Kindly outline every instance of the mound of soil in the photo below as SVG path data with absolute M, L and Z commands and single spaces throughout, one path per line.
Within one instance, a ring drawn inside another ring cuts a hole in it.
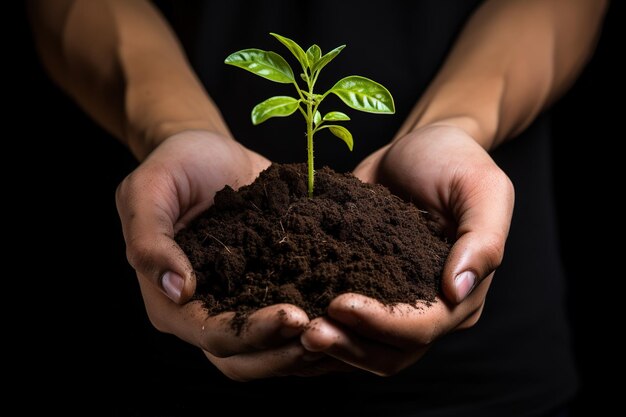
M 195 298 L 203 301 L 210 314 L 231 311 L 237 312 L 236 321 L 241 327 L 250 311 L 278 303 L 292 303 L 304 309 L 311 318 L 323 315 L 331 300 L 342 293 L 355 292 L 374 298 L 386 304 L 405 303 L 415 304 L 416 300 L 433 301 L 439 290 L 440 275 L 450 246 L 439 234 L 436 225 L 414 206 L 391 194 L 385 187 L 363 183 L 351 174 L 339 174 L 326 167 L 316 171 L 315 198 L 307 198 L 306 166 L 273 164 L 253 184 L 234 191 L 228 186 L 215 195 L 215 204 L 175 237 L 189 258 L 197 276 L 197 287 Z

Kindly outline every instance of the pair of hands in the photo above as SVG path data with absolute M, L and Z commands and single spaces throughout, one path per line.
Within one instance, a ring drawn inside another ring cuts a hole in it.
M 513 188 L 508 178 L 478 144 L 461 129 L 443 124 L 423 127 L 402 137 L 371 155 L 355 169 L 354 174 L 365 182 L 381 182 L 398 195 L 410 199 L 439 218 L 455 242 L 445 265 L 442 278 L 443 297 L 428 308 L 419 309 L 409 305 L 400 305 L 391 310 L 373 299 L 356 294 L 343 294 L 331 302 L 326 316 L 311 320 L 299 307 L 284 304 L 267 307 L 251 315 L 248 328 L 237 336 L 229 323 L 230 312 L 209 318 L 199 302 L 188 302 L 195 289 L 194 275 L 188 260 L 173 238 L 174 234 L 211 204 L 215 193 L 227 184 L 235 188 L 252 182 L 270 162 L 231 139 L 205 131 L 182 132 L 164 141 L 118 188 L 117 201 L 130 263 L 136 271 L 148 316 L 158 330 L 172 334 L 202 349 L 209 360 L 230 378 L 241 381 L 283 375 L 317 375 L 329 372 L 359 368 L 381 375 L 392 375 L 416 362 L 436 339 L 449 332 L 472 326 L 479 319 L 494 271 L 501 261 L 513 209 Z

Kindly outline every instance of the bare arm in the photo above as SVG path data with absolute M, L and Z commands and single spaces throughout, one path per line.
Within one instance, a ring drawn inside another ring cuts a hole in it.
M 226 375 L 233 379 L 246 380 L 284 374 L 327 372 L 332 366 L 345 367 L 340 361 L 325 359 L 319 371 L 310 368 L 316 364 L 304 359 L 305 350 L 295 339 L 309 321 L 306 313 L 293 305 L 278 305 L 265 308 L 252 315 L 247 329 L 241 336 L 232 331 L 229 313 L 210 318 L 199 302 L 188 302 L 195 290 L 195 276 L 187 258 L 174 239 L 175 232 L 211 204 L 215 193 L 227 184 L 234 188 L 251 182 L 270 162 L 233 140 L 219 113 L 188 64 L 177 40 L 162 16 L 146 0 L 67 0 L 41 1 L 31 0 L 30 5 L 31 20 L 41 56 L 51 76 L 95 119 L 124 142 L 143 163 L 118 186 L 116 199 L 130 263 L 136 271 L 148 317 L 157 329 L 172 334 L 202 349 L 210 361 Z
M 202 129 L 230 136 L 218 110 L 205 91 L 189 65 L 173 32 L 159 12 L 146 0 L 110 0 L 88 1 L 66 0 L 44 1 L 31 0 L 29 6 L 31 21 L 40 56 L 53 79 L 65 90 L 100 124 L 129 146 L 135 155 L 141 160 L 164 139 L 183 130 Z
M 608 2 L 603 0 L 492 0 L 486 2 L 471 18 L 442 68 L 399 132 L 398 138 L 417 128 L 436 123 L 448 124 L 463 128 L 486 149 L 491 149 L 507 138 L 518 134 L 532 122 L 539 112 L 565 91 L 579 73 L 593 51 Z
M 447 302 L 439 302 L 426 309 L 403 306 L 391 310 L 375 301 L 356 294 L 343 295 L 334 300 L 327 311 L 331 320 L 324 317 L 314 319 L 300 339 L 308 350 L 324 353 L 377 374 L 386 375 L 394 374 L 417 361 L 434 341 L 447 333 L 474 325 L 480 317 L 489 286 L 503 257 L 514 205 L 514 190 L 511 182 L 486 151 L 520 132 L 573 81 L 592 52 L 607 3 L 599 0 L 491 0 L 486 2 L 469 21 L 444 65 L 392 143 L 373 153 L 355 169 L 354 174 L 367 181 L 381 182 L 434 215 L 455 239 L 442 274 L 442 292 Z

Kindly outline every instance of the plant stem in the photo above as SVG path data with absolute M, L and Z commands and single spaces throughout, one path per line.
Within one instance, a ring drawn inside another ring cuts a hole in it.
M 314 158 L 313 139 L 315 132 L 313 125 L 314 123 L 314 116 L 318 106 L 319 106 L 319 102 L 315 103 L 313 89 L 318 73 L 309 75 L 306 68 L 303 66 L 306 81 L 308 88 L 308 94 L 300 89 L 296 81 L 294 84 L 302 102 L 306 104 L 306 113 L 299 105 L 299 108 L 305 118 L 307 126 L 307 154 L 308 176 L 308 197 L 312 199 L 314 188 L 314 177 L 315 173 L 314 166 Z
M 307 144 L 308 159 L 307 157 L 308 165 L 308 194 L 309 198 L 313 198 L 314 180 L 314 164 L 313 141 L 313 121 L 314 117 L 313 114 L 312 103 L 309 98 L 307 102 Z

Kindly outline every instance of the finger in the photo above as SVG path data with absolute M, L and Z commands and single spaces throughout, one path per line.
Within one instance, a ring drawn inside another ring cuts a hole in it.
M 197 301 L 187 303 L 182 306 L 175 304 L 166 297 L 153 285 L 146 280 L 139 279 L 140 284 L 148 315 L 153 325 L 161 331 L 174 334 L 183 340 L 215 355 L 221 357 L 226 357 L 242 353 L 254 351 L 282 344 L 300 334 L 310 321 L 304 311 L 292 305 L 286 304 L 280 304 L 264 308 L 250 315 L 246 324 L 240 333 L 233 325 L 232 320 L 235 314 L 231 312 L 209 317 L 201 302 Z
M 467 318 L 458 325 L 455 330 L 461 330 L 468 329 L 472 327 L 477 323 L 481 316 L 484 309 L 484 307 L 485 303 L 483 302 L 479 308 Z
M 458 199 L 458 202 L 451 201 L 458 220 L 457 239 L 452 248 L 445 264 L 442 276 L 442 291 L 448 300 L 457 304 L 464 300 L 479 282 L 491 274 L 501 263 L 513 211 L 514 195 L 512 183 L 495 165 L 489 173 L 480 172 L 462 177 L 452 192 L 451 200 Z
M 314 354 L 306 351 L 298 341 L 294 341 L 286 345 L 273 349 L 253 352 L 236 355 L 226 358 L 220 358 L 208 352 L 204 352 L 208 359 L 223 373 L 228 377 L 237 381 L 246 381 L 263 378 L 291 375 L 303 372 L 311 367 L 311 372 L 319 374 L 339 366 L 327 363 L 315 371 L 315 362 L 323 359 L 326 355 Z
M 262 350 L 284 344 L 289 340 L 300 335 L 309 322 L 308 317 L 304 311 L 294 305 L 284 304 L 278 304 L 261 309 L 250 315 L 239 333 L 232 325 L 232 319 L 235 313 L 228 313 L 208 318 L 205 323 L 205 328 L 200 335 L 203 348 L 217 356 L 225 357 L 247 352 Z
M 443 219 L 447 219 L 446 229 L 454 228 L 456 241 L 446 261 L 442 276 L 442 291 L 448 301 L 457 304 L 463 300 L 479 282 L 495 270 L 501 261 L 512 215 L 514 199 L 513 185 L 506 175 L 483 149 L 461 129 L 442 129 L 430 127 L 407 136 L 390 147 L 382 162 L 387 166 L 379 179 L 399 195 L 422 204 L 425 208 Z M 425 162 L 416 169 L 415 160 Z
M 127 247 L 127 256 L 130 264 L 138 273 L 139 277 L 147 279 L 175 302 L 181 304 L 189 300 L 195 291 L 196 282 L 192 268 L 185 254 L 174 240 L 174 223 L 179 215 L 178 209 L 176 185 L 170 175 L 148 164 L 125 179 L 117 189 L 116 201 Z
M 492 278 L 488 278 L 481 283 L 465 302 L 458 305 L 452 305 L 439 298 L 432 304 L 417 301 L 416 305 L 401 304 L 387 306 L 374 299 L 357 294 L 344 294 L 334 299 L 328 307 L 328 316 L 361 336 L 402 349 L 407 350 L 429 345 L 441 336 L 453 330 L 482 307 L 483 301 Z
M 393 375 L 413 363 L 426 352 L 426 348 L 424 347 L 410 351 L 403 351 L 390 345 L 368 339 L 346 330 L 336 323 L 326 318 L 317 318 L 311 322 L 301 337 L 301 343 L 308 350 L 315 352 L 322 352 L 358 368 L 383 376 Z

